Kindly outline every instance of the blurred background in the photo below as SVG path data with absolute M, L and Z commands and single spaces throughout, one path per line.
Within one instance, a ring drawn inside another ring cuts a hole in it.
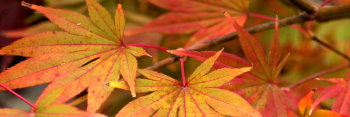
M 311 74 L 319 72 L 330 67 L 348 63 L 347 61 L 330 51 L 322 47 L 291 26 L 286 26 L 280 29 L 280 42 L 281 40 L 284 55 L 290 53 L 291 55 L 280 76 L 281 80 L 279 85 L 283 87 L 306 77 Z M 0 0 L 0 46 L 3 47 L 20 38 L 37 33 L 53 30 L 61 30 L 40 14 L 29 9 L 21 6 L 21 0 Z M 350 38 L 350 19 L 343 19 L 326 22 L 310 22 L 297 25 L 305 29 L 308 25 L 312 31 L 318 37 L 342 52 L 349 54 L 350 52 L 349 44 Z M 144 0 L 124 0 L 123 5 L 125 10 L 127 30 L 136 28 L 150 22 L 154 19 L 170 11 L 161 8 Z M 273 17 L 277 15 L 280 19 L 298 14 L 300 11 L 292 4 L 287 0 L 250 0 L 249 9 L 249 13 L 255 13 Z M 157 45 L 173 49 L 181 48 L 187 41 L 191 34 L 175 35 L 166 35 L 158 33 L 146 33 L 133 35 L 126 37 L 127 43 L 140 43 L 152 45 Z M 51 7 L 72 10 L 87 15 L 87 11 L 84 0 L 23 0 L 29 3 Z M 116 90 L 106 102 L 100 111 L 109 115 L 113 115 L 125 104 L 131 100 L 129 93 L 121 90 Z M 0 92 L 0 108 L 16 108 L 30 110 L 29 106 L 6 91 Z M 144 68 L 171 55 L 164 52 L 148 49 L 153 58 L 145 57 L 138 58 L 140 62 L 139 67 Z M 224 47 L 226 52 L 238 55 L 244 58 L 242 51 L 240 48 L 238 40 L 234 40 L 229 42 L 208 48 L 207 50 L 218 50 Z M 15 90 L 17 92 L 33 103 L 46 85 L 44 85 Z M 0 70 L 3 71 L 21 61 L 27 58 L 14 56 L 1 56 L 0 63 Z M 300 86 L 294 94 L 298 97 L 316 87 L 324 87 L 330 84 L 319 81 L 312 81 L 304 86 Z M 273 30 L 270 30 L 253 34 L 257 39 L 262 42 L 266 49 L 270 48 L 270 43 L 273 38 Z M 175 78 L 180 78 L 179 64 L 175 63 L 159 70 L 160 71 Z M 265 22 L 269 22 L 269 20 L 253 17 L 249 17 L 243 27 L 251 27 Z M 98 0 L 102 5 L 113 14 L 117 4 L 117 0 Z M 198 64 L 200 63 L 190 58 L 186 65 L 186 73 L 191 73 Z M 328 74 L 323 77 L 345 77 L 348 69 L 338 71 Z M 334 0 L 328 6 L 343 4 L 349 0 Z M 326 102 L 321 104 L 326 108 L 330 108 L 331 101 Z M 79 102 L 77 106 L 84 108 L 86 102 Z M 319 5 L 324 2 L 323 0 L 311 0 Z

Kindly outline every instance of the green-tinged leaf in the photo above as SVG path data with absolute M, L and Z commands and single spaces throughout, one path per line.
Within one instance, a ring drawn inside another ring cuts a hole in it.
M 192 79 L 188 80 L 188 84 L 184 86 L 178 81 L 166 75 L 153 71 L 144 69 L 139 71 L 146 79 L 136 79 L 136 92 L 148 92 L 153 91 L 153 92 L 145 96 L 138 98 L 127 105 L 115 116 L 118 117 L 132 117 L 155 116 L 168 116 L 172 117 L 183 116 L 223 116 L 256 117 L 260 117 L 260 114 L 256 111 L 240 96 L 232 92 L 218 88 L 220 86 L 239 75 L 250 70 L 250 68 L 241 68 L 239 69 L 225 68 L 209 72 L 218 56 L 220 55 L 221 51 L 215 55 L 202 63 L 192 74 Z M 112 82 L 108 85 L 127 90 L 125 82 Z
M 134 97 L 135 95 L 135 82 L 137 67 L 136 57 L 148 55 L 142 48 L 125 46 L 118 34 L 122 34 L 125 32 L 117 32 L 125 30 L 117 30 L 111 15 L 99 4 L 93 0 L 88 0 L 87 5 L 90 16 L 89 18 L 78 13 L 64 10 L 45 7 L 29 4 L 24 2 L 23 5 L 44 14 L 46 17 L 65 31 L 54 31 L 41 33 L 21 39 L 8 46 L 1 49 L 0 54 L 5 55 L 15 55 L 19 56 L 32 57 L 25 61 L 16 65 L 0 74 L 0 82 L 13 89 L 29 87 L 46 83 L 50 83 L 36 102 L 37 105 L 44 107 L 65 102 L 87 89 L 88 93 L 88 104 L 87 108 L 88 112 L 95 112 L 111 93 L 113 88 L 106 86 L 106 82 L 119 81 L 120 74 L 127 83 Z M 126 23 L 120 21 L 118 26 L 124 28 L 121 23 Z M 17 72 L 19 68 L 22 72 Z M 122 8 L 118 9 L 122 12 Z
M 94 0 L 86 0 L 86 4 L 89 12 L 89 16 L 92 22 L 100 29 L 108 35 L 108 37 L 113 37 L 118 39 L 122 38 L 119 36 L 117 38 L 117 32 L 115 28 L 114 27 L 114 23 L 112 17 L 108 11 L 101 5 L 96 1 Z M 124 32 L 123 29 L 122 31 L 118 31 L 120 32 Z M 126 23 L 124 22 L 123 22 L 124 24 Z
M 4 108 L 0 109 L 0 116 L 3 117 L 27 117 L 31 115 L 33 113 L 26 111 L 17 109 L 7 108 Z
M 62 104 L 58 105 L 54 105 L 47 107 L 43 108 L 39 108 L 35 111 L 35 115 L 38 117 L 49 117 L 47 116 L 54 117 L 65 117 L 69 116 L 82 117 L 91 117 L 89 116 L 96 117 L 106 117 L 103 115 L 97 114 L 85 112 L 78 109 L 74 107 Z
M 210 71 L 216 60 L 222 52 L 224 50 L 221 50 L 218 52 L 213 56 L 209 58 L 205 61 L 199 66 L 197 67 L 193 73 L 189 76 L 188 80 L 190 83 L 190 81 L 195 79 L 196 78 L 200 78 L 202 77 Z
M 130 88 L 133 97 L 137 96 L 136 95 L 134 85 L 135 87 L 135 82 L 136 74 L 135 74 L 137 70 L 137 61 L 135 57 L 131 54 L 128 53 L 126 54 L 122 52 L 127 50 L 121 50 L 119 51 L 123 53 L 117 53 L 120 54 L 118 60 L 120 63 L 120 72 L 125 80 L 127 81 L 128 85 Z
M 115 27 L 117 31 L 117 37 L 119 38 L 123 38 L 124 34 L 123 31 L 124 33 L 125 25 L 125 20 L 124 13 L 122 7 L 121 3 L 120 5 L 119 3 L 116 10 L 115 19 L 114 18 L 115 22 Z
M 29 6 L 28 7 L 37 11 L 41 13 L 47 17 L 51 21 L 58 26 L 64 30 L 70 33 L 89 37 L 93 36 L 97 36 L 117 42 L 119 41 L 119 39 L 111 37 L 103 37 L 109 35 L 94 25 L 89 18 L 79 13 L 71 11 L 59 9 L 49 8 L 51 7 L 45 7 L 34 5 L 33 4 Z
M 96 36 L 89 37 L 77 35 L 74 35 L 66 32 L 58 31 L 50 31 L 52 32 L 47 32 L 41 33 L 23 38 L 17 41 L 16 41 L 9 46 L 3 47 L 0 52 L 2 54 L 18 55 L 19 56 L 34 57 L 39 55 L 55 53 L 69 53 L 89 51 L 96 51 L 95 54 L 99 51 L 103 51 L 117 49 L 119 45 L 119 44 L 114 42 L 107 39 Z
M 3 117 L 69 117 L 107 117 L 101 114 L 91 113 L 84 112 L 74 107 L 62 104 L 59 105 L 54 105 L 47 107 L 40 107 L 37 109 L 33 111 L 27 111 L 16 109 L 10 109 L 6 108 L 4 109 L 0 109 L 0 116 Z

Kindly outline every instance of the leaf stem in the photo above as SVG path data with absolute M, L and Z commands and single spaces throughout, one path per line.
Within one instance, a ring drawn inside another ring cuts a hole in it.
M 151 45 L 137 44 L 129 44 L 128 46 L 142 47 L 151 48 L 157 49 L 159 50 L 166 51 L 170 49 L 158 46 Z
M 178 60 L 180 61 L 181 69 L 182 82 L 182 86 L 187 86 L 187 82 L 185 74 L 185 68 L 184 67 L 185 59 L 181 58 Z
M 26 103 L 34 109 L 37 107 L 32 103 L 17 93 L 3 84 L 0 83 L 0 86 L 8 91 L 20 99 Z

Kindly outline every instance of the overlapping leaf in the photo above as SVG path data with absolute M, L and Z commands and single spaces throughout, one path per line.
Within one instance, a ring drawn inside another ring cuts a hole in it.
M 239 19 L 238 21 L 240 25 L 243 25 L 247 18 L 246 13 L 248 8 L 249 0 L 222 0 L 219 2 L 215 0 L 146 0 L 162 8 L 170 10 L 171 12 L 164 14 L 145 26 L 131 31 L 129 33 L 155 32 L 167 34 L 183 34 L 194 33 L 190 40 L 187 43 L 185 47 L 192 45 L 197 42 L 203 41 L 210 40 L 216 37 L 221 36 L 230 32 L 234 32 L 236 30 L 230 26 L 230 22 L 221 16 L 223 8 Z
M 332 107 L 332 111 L 349 116 L 350 116 L 350 87 L 349 89 L 350 83 L 349 76 L 346 78 L 330 78 L 332 79 L 326 78 L 328 79 L 321 78 L 320 80 L 328 81 L 329 82 L 334 83 L 334 85 L 331 85 L 327 87 L 322 91 L 320 93 L 321 96 L 312 104 L 316 105 L 318 104 L 322 101 L 331 98 L 336 98 L 334 102 Z
M 254 107 L 262 112 L 265 116 L 270 117 L 274 117 L 287 116 L 287 107 L 294 107 L 292 102 L 284 92 L 278 86 L 278 76 L 288 56 L 282 59 L 281 58 L 281 53 L 279 49 L 278 32 L 278 25 L 276 22 L 275 35 L 273 41 L 272 46 L 268 55 L 264 51 L 264 49 L 258 40 L 257 40 L 250 34 L 240 26 L 236 22 L 228 13 L 225 13 L 229 20 L 234 26 L 240 38 L 240 42 L 243 50 L 246 57 L 250 62 L 253 66 L 253 69 L 249 72 L 241 75 L 230 83 L 226 84 L 226 87 L 241 94 L 245 96 L 245 98 L 252 103 Z M 243 59 L 234 55 L 226 54 L 227 55 L 222 55 L 215 64 L 218 68 L 225 67 L 234 68 L 248 65 L 248 63 Z M 213 53 L 211 52 L 200 52 L 180 50 L 173 50 L 169 52 L 177 55 L 184 56 L 192 57 L 202 62 L 205 57 Z
M 64 104 L 53 104 L 44 99 L 45 100 L 39 100 L 41 99 L 37 100 L 37 103 L 46 103 L 46 105 L 40 104 L 42 105 L 36 105 L 34 108 L 34 104 L 31 111 L 22 110 L 18 109 L 10 108 L 4 108 L 0 109 L 0 116 L 3 117 L 105 117 L 105 116 L 101 114 L 88 112 L 80 110 L 77 108 L 70 105 Z M 52 97 L 56 95 L 49 95 L 43 96 L 44 95 L 40 96 L 48 99 L 52 98 Z
M 50 20 L 65 31 L 54 31 L 37 34 L 32 36 L 26 37 L 0 50 L 1 55 L 17 55 L 19 56 L 32 57 L 27 60 L 11 68 L 0 74 L 0 82 L 3 83 L 13 89 L 28 87 L 51 82 L 38 99 L 47 101 L 42 101 L 37 105 L 44 105 L 61 103 L 66 101 L 88 88 L 88 111 L 95 112 L 112 91 L 113 88 L 105 86 L 106 82 L 117 81 L 121 74 L 128 85 L 134 97 L 136 95 L 134 86 L 137 68 L 137 64 L 136 57 L 142 56 L 147 54 L 142 48 L 127 46 L 123 44 L 123 37 L 125 21 L 121 5 L 118 5 L 114 19 L 101 5 L 94 0 L 87 0 L 87 7 L 89 11 L 89 18 L 76 12 L 39 6 L 26 3 L 22 4 L 43 14 Z M 46 98 L 49 94 L 53 98 Z
M 317 105 L 313 105 L 313 103 L 312 98 L 315 92 L 316 91 L 311 91 L 304 97 L 300 100 L 298 105 L 300 114 L 304 117 L 347 117 L 349 116 L 339 114 L 339 113 L 327 110 L 321 110 L 323 109 L 315 110 L 315 106 Z
M 242 68 L 224 68 L 209 72 L 221 52 L 218 52 L 215 56 L 211 57 L 200 65 L 187 80 L 187 85 L 183 86 L 180 82 L 168 76 L 154 71 L 146 70 L 138 70 L 142 75 L 146 77 L 145 79 L 136 79 L 136 91 L 141 93 L 152 92 L 148 95 L 139 98 L 131 102 L 122 109 L 115 117 L 129 117 L 154 116 L 161 116 L 163 117 L 168 116 L 172 117 L 179 116 L 223 116 L 256 117 L 260 116 L 258 112 L 253 109 L 242 97 L 232 92 L 218 88 L 223 84 L 229 81 L 239 75 L 250 70 L 250 67 Z M 111 86 L 123 89 L 127 89 L 125 82 L 113 82 L 109 84 Z

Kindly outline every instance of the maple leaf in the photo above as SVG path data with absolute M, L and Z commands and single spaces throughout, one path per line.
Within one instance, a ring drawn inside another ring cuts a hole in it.
M 99 3 L 94 0 L 86 0 L 90 18 L 75 12 L 65 10 L 39 6 L 22 2 L 23 6 L 33 9 L 45 15 L 49 20 L 65 31 L 53 31 L 41 33 L 21 39 L 8 46 L 5 47 L 0 50 L 1 55 L 16 55 L 20 56 L 31 57 L 0 74 L 0 82 L 13 89 L 33 86 L 46 83 L 50 83 L 38 100 L 42 100 L 48 95 L 52 95 L 52 98 L 47 99 L 47 102 L 37 103 L 39 105 L 55 104 L 64 102 L 88 88 L 88 111 L 94 112 L 99 108 L 101 104 L 108 96 L 112 92 L 113 88 L 105 86 L 105 82 L 118 81 L 121 74 L 126 82 L 127 82 L 133 96 L 136 96 L 134 87 L 137 69 L 137 62 L 136 57 L 148 55 L 142 48 L 124 45 L 123 40 L 125 21 L 122 7 L 119 3 L 114 20 L 107 10 L 102 7 Z
M 2 88 L 6 89 L 17 97 L 25 102 L 32 107 L 32 110 L 30 111 L 23 110 L 11 108 L 1 108 L 0 111 L 0 116 L 3 117 L 49 117 L 47 116 L 54 117 L 65 117 L 69 116 L 80 117 L 105 117 L 105 116 L 101 114 L 88 112 L 82 111 L 70 105 L 64 104 L 43 105 L 37 105 L 37 106 L 33 104 L 24 98 L 20 95 L 15 92 L 11 89 L 10 89 L 6 86 L 2 84 L 0 84 Z M 46 95 L 46 97 L 47 99 L 52 98 L 52 95 Z M 47 100 L 37 100 L 38 103 L 44 102 Z
M 320 97 L 315 100 L 314 105 L 318 105 L 321 101 L 331 98 L 336 98 L 334 102 L 332 107 L 332 111 L 337 112 L 340 114 L 344 114 L 345 115 L 350 116 L 350 79 L 349 81 L 350 76 L 346 77 L 348 78 L 330 78 L 332 79 L 326 78 L 319 78 L 319 80 L 327 81 L 335 84 L 333 85 L 331 85 L 325 88 L 324 90 L 320 92 Z
M 300 100 L 298 105 L 300 114 L 304 117 L 347 117 L 349 116 L 339 114 L 339 113 L 327 110 L 320 109 L 316 110 L 315 111 L 315 106 L 317 105 L 313 105 L 312 98 L 316 90 L 312 90 L 304 97 Z
M 253 103 L 253 106 L 264 114 L 264 116 L 271 117 L 281 117 L 287 116 L 287 107 L 294 109 L 295 106 L 285 93 L 278 85 L 278 76 L 288 57 L 288 55 L 282 59 L 281 54 L 280 47 L 278 39 L 278 22 L 276 22 L 275 29 L 275 33 L 271 48 L 268 55 L 265 53 L 261 43 L 245 30 L 225 11 L 225 15 L 233 25 L 237 32 L 240 38 L 240 42 L 244 53 L 246 57 L 250 62 L 254 66 L 252 70 L 239 76 L 235 79 L 223 86 L 244 96 L 249 102 Z M 223 54 L 225 55 L 220 56 L 218 60 L 215 64 L 217 68 L 234 68 L 246 66 L 250 66 L 248 62 L 238 56 L 227 53 Z M 203 51 L 199 52 L 195 51 L 177 50 L 171 50 L 170 53 L 181 56 L 186 56 L 191 57 L 197 60 L 201 61 L 211 55 L 213 55 L 213 52 L 207 51 Z
M 224 14 L 232 24 L 237 31 L 242 48 L 244 53 L 246 57 L 253 65 L 253 70 L 249 73 L 251 73 L 250 77 L 243 77 L 232 82 L 233 90 L 243 92 L 243 94 L 249 97 L 254 104 L 255 108 L 259 109 L 264 115 L 274 117 L 282 117 L 287 115 L 288 108 L 293 109 L 294 105 L 292 102 L 284 92 L 278 85 L 278 76 L 287 59 L 289 55 L 282 58 L 279 45 L 278 36 L 278 17 L 275 21 L 275 33 L 271 48 L 268 55 L 265 53 L 261 43 L 257 40 L 248 32 L 245 29 L 238 25 L 236 21 L 227 13 Z
M 243 25 L 245 22 L 247 17 L 246 13 L 249 5 L 249 0 L 222 0 L 219 2 L 216 0 L 146 0 L 153 4 L 162 8 L 170 10 L 171 12 L 162 15 L 143 27 L 128 31 L 127 33 L 131 35 L 131 34 L 148 32 L 159 32 L 165 34 L 183 34 L 194 33 L 190 39 L 184 47 L 188 47 L 192 45 L 197 42 L 200 42 L 210 40 L 216 37 L 224 35 L 235 31 L 235 29 L 229 25 L 231 23 L 221 16 L 223 9 L 227 10 L 231 14 L 237 17 L 240 25 Z
M 239 75 L 250 70 L 250 67 L 231 69 L 233 68 L 224 68 L 209 72 L 218 56 L 220 55 L 221 51 L 214 56 L 211 57 L 201 64 L 188 78 L 186 85 L 184 85 L 175 79 L 160 73 L 153 71 L 144 69 L 138 71 L 147 78 L 136 80 L 136 91 L 140 93 L 153 92 L 131 102 L 122 109 L 116 116 L 117 117 L 153 116 L 225 116 L 233 116 L 256 117 L 260 116 L 258 112 L 253 109 L 242 97 L 232 92 L 218 88 L 218 87 Z M 119 82 L 112 82 L 108 85 L 123 89 L 127 89 L 125 82 L 121 81 Z

